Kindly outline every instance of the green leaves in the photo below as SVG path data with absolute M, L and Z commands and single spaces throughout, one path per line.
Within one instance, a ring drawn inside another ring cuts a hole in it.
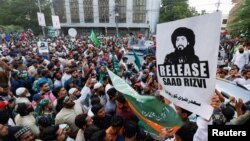
M 163 0 L 161 1 L 160 16 L 160 23 L 165 22 L 172 21 L 185 18 L 190 17 L 197 15 L 198 15 L 197 11 L 195 11 L 195 9 L 188 6 L 187 0 Z
M 250 37 L 249 33 L 250 29 L 250 21 L 249 17 L 250 13 L 249 7 L 250 9 L 250 0 L 245 0 L 241 6 L 237 9 L 237 11 L 235 15 L 235 18 L 231 21 L 233 22 L 228 23 L 228 26 L 230 30 L 230 33 L 236 36 L 240 36 L 241 33 L 245 34 L 245 36 L 246 40 L 250 41 Z
M 41 32 L 41 30 L 39 26 L 38 27 L 37 13 L 39 10 L 37 3 L 37 0 L 0 0 L 0 25 L 5 25 L 9 26 L 10 25 L 19 26 L 23 28 L 30 28 L 36 33 Z M 46 25 L 52 25 L 51 18 L 51 13 L 49 0 L 40 0 L 41 2 L 41 9 L 45 16 L 46 21 Z

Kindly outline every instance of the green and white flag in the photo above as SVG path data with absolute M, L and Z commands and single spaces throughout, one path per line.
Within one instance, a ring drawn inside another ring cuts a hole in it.
M 160 136 L 172 135 L 173 134 L 181 127 L 182 123 L 181 119 L 179 117 L 173 108 L 169 106 L 164 104 L 155 97 L 154 96 L 150 96 L 140 95 L 123 80 L 108 69 L 107 70 L 112 82 L 114 85 L 115 89 L 122 93 L 124 97 L 125 97 L 128 103 L 128 104 L 133 111 L 140 120 L 140 124 L 141 122 L 145 129 L 145 130 L 152 134 L 154 134 Z M 168 129 L 171 129 L 171 133 L 166 131 L 168 131 Z
M 120 68 L 119 61 L 116 59 L 115 54 L 116 53 L 112 52 L 112 59 L 113 67 L 115 74 L 119 75 L 120 73 Z
M 100 41 L 97 37 L 94 31 L 92 29 L 90 37 L 91 40 L 97 48 L 100 48 L 101 43 L 100 42 Z
M 141 69 L 141 64 L 140 60 L 138 56 L 134 50 L 133 48 L 134 59 L 135 57 L 135 63 L 137 66 L 140 71 Z

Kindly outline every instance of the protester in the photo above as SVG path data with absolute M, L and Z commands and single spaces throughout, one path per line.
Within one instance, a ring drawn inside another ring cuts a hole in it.
M 114 72 L 127 82 L 137 93 L 141 95 L 157 97 L 163 102 L 163 100 L 160 96 L 160 86 L 158 82 L 156 60 L 154 55 L 144 54 L 140 69 L 126 54 L 131 46 L 135 45 L 136 41 L 142 46 L 147 38 L 142 35 L 136 36 L 132 33 L 127 37 L 104 38 L 101 40 L 101 48 L 99 48 L 90 40 L 88 36 L 82 35 L 77 36 L 73 42 L 68 36 L 60 36 L 52 38 L 45 37 L 44 41 L 48 42 L 49 50 L 48 54 L 42 54 L 37 47 L 39 40 L 34 38 L 29 32 L 22 32 L 19 39 L 5 34 L 2 48 L 0 48 L 0 69 L 8 72 L 0 72 L 0 129 L 1 127 L 0 137 L 3 141 L 30 140 L 38 139 L 63 141 L 70 138 L 77 141 L 118 140 L 116 141 L 131 140 L 146 140 L 148 134 L 143 131 L 136 115 L 129 105 L 128 101 L 118 89 L 114 88 L 109 76 L 106 68 Z M 191 122 L 190 118 L 191 114 L 197 117 L 189 111 L 182 107 L 173 107 L 185 124 L 178 130 L 174 136 L 178 140 L 182 140 L 207 141 L 207 125 L 212 124 L 216 124 L 249 125 L 249 108 L 244 106 L 243 101 L 238 99 L 235 105 L 235 109 L 227 107 L 233 100 L 226 101 L 222 94 L 221 97 L 213 97 L 212 107 L 216 109 L 210 121 L 207 121 L 199 117 Z M 242 43 L 242 39 L 232 38 L 233 39 L 222 40 L 220 51 L 223 55 L 217 76 L 221 78 L 236 82 L 242 85 L 248 84 L 249 78 L 249 43 Z M 69 125 L 62 128 L 57 124 L 65 124 Z M 16 124 L 10 122 L 15 119 Z M 30 100 L 33 100 L 31 108 Z

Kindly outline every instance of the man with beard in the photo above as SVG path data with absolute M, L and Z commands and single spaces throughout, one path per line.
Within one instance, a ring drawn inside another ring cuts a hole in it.
M 19 127 L 16 132 L 14 136 L 15 136 L 15 138 L 19 141 L 35 141 L 35 137 L 32 131 L 29 127 Z
M 34 112 L 32 105 L 27 103 L 18 103 L 16 110 L 17 114 L 18 113 L 15 118 L 15 122 L 17 126 L 28 127 L 29 127 L 34 134 L 34 135 L 38 137 L 40 132 L 38 126 L 36 124 L 36 120 L 33 114 L 33 110 Z
M 60 125 L 56 125 L 52 126 L 49 126 L 47 127 L 42 131 L 40 136 L 43 141 L 65 141 L 67 139 L 67 135 L 63 129 L 58 126 Z
M 70 88 L 77 88 L 82 89 L 83 85 L 82 79 L 79 77 L 79 73 L 76 69 L 72 69 L 71 72 L 71 78 L 68 79 L 64 84 L 65 89 L 66 89 L 68 92 Z
M 100 82 L 98 82 L 94 85 L 93 90 L 94 88 L 94 94 L 98 96 L 100 99 L 100 103 L 104 106 L 105 106 L 107 102 L 107 98 L 105 94 L 105 90 L 103 86 Z
M 233 64 L 238 66 L 241 72 L 242 70 L 243 69 L 245 65 L 249 63 L 249 53 L 244 51 L 244 48 L 242 47 L 240 48 L 239 48 L 238 52 L 235 54 L 232 60 L 232 62 Z
M 53 103 L 56 99 L 56 98 L 51 91 L 49 85 L 45 80 L 43 83 L 42 81 L 39 85 L 40 89 L 40 94 L 44 96 L 44 98 L 49 99 L 51 103 L 52 102 Z
M 71 88 L 68 92 L 70 97 L 74 100 L 78 100 L 76 99 L 80 98 L 81 94 L 78 88 Z
M 199 58 L 195 55 L 194 49 L 195 39 L 195 35 L 193 31 L 192 30 L 185 27 L 181 27 L 179 28 L 178 28 L 172 33 L 171 38 L 172 43 L 175 49 L 175 51 L 171 53 L 166 55 L 164 62 L 164 64 L 171 64 L 188 63 L 192 63 L 199 62 Z
M 78 128 L 75 124 L 75 117 L 78 115 L 83 113 L 81 106 L 77 103 L 73 102 L 73 99 L 67 96 L 66 95 L 63 99 L 63 107 L 60 111 L 56 116 L 55 120 L 55 124 L 68 124 L 72 131 L 69 135 L 71 138 L 75 138 L 77 134 L 78 130 Z

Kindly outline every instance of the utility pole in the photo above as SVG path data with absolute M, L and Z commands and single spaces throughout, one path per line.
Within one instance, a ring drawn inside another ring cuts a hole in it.
M 218 3 L 216 3 L 216 8 L 217 6 L 216 11 L 219 11 L 219 8 L 221 4 L 220 0 L 218 0 Z
M 38 5 L 39 11 L 41 14 L 41 7 L 40 0 L 38 0 Z M 43 25 L 42 28 L 43 37 L 45 37 L 45 31 Z
M 52 15 L 55 15 L 54 5 L 53 4 L 53 0 L 50 0 L 50 4 L 51 12 Z
M 107 15 L 108 17 L 107 12 L 107 8 L 106 7 L 104 13 L 103 17 L 104 15 L 105 25 L 105 36 L 107 36 Z
M 116 30 L 116 35 L 117 37 L 119 33 L 118 28 L 118 19 L 119 15 L 118 10 L 118 2 L 116 0 L 115 7 L 115 16 Z
M 107 18 L 105 14 L 105 35 L 106 37 L 108 33 L 107 32 L 107 26 L 106 23 L 107 25 L 106 18 Z

